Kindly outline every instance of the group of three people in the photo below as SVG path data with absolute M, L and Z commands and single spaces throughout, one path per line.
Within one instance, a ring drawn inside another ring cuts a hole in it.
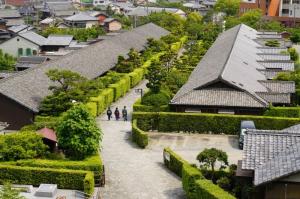
M 127 122 L 127 110 L 125 105 L 124 108 L 122 110 L 122 116 L 125 122 L 126 120 Z M 114 112 L 114 113 L 116 120 L 119 120 L 120 118 L 120 113 L 118 108 L 117 106 Z M 110 120 L 112 117 L 112 112 L 110 106 L 107 111 L 108 120 Z

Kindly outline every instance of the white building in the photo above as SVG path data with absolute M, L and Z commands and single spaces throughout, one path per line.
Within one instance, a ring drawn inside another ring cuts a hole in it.
M 46 40 L 47 39 L 31 31 L 26 31 L 28 32 L 21 33 L 10 39 L 5 41 L 4 42 L 0 44 L 0 49 L 4 50 L 2 51 L 16 57 L 25 56 L 37 55 L 40 51 L 41 47 L 45 42 Z
M 100 6 L 107 7 L 111 2 L 108 0 L 93 0 L 93 6 L 98 7 L 96 6 Z
M 280 3 L 279 16 L 286 17 L 291 17 L 300 18 L 300 0 L 281 0 Z

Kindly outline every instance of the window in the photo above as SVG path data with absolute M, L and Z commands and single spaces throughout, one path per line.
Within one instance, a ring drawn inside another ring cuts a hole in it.
M 26 49 L 26 54 L 27 56 L 31 56 L 32 54 L 31 49 L 29 48 Z
M 22 56 L 23 54 L 23 48 L 18 48 L 18 56 Z
M 282 14 L 288 14 L 289 13 L 289 9 L 282 9 Z
M 33 51 L 33 55 L 37 55 L 37 50 L 33 50 L 32 53 Z
M 283 4 L 289 4 L 290 2 L 290 0 L 283 0 Z

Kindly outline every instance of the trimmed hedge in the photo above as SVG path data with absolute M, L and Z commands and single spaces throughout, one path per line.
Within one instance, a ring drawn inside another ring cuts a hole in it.
M 99 115 L 103 113 L 106 109 L 107 107 L 111 105 L 114 99 L 114 90 L 112 88 L 108 88 L 103 90 L 102 90 L 100 94 L 96 97 L 92 97 L 90 100 L 92 101 L 90 102 L 95 102 L 97 105 L 97 115 Z
M 127 75 L 125 75 L 120 81 L 114 84 L 112 84 L 108 87 L 111 88 L 114 90 L 114 102 L 118 100 L 118 99 L 126 94 L 126 93 L 130 88 L 130 77 Z
M 271 107 L 271 108 L 267 110 L 264 114 L 266 116 L 285 117 L 296 118 L 299 118 L 300 116 L 300 107 Z
M 132 125 L 132 138 L 133 142 L 135 142 L 139 147 L 144 148 L 148 145 L 148 134 L 143 131 L 137 127 L 137 123 L 136 120 L 133 120 Z
M 88 172 L 85 177 L 84 180 L 84 192 L 90 195 L 93 194 L 95 185 L 93 173 L 92 172 Z
M 86 106 L 89 110 L 92 116 L 95 117 L 97 116 L 97 103 L 95 102 L 89 101 L 91 102 L 88 102 L 85 104 Z
M 144 74 L 145 73 L 143 68 L 140 68 L 136 69 L 132 72 L 128 74 L 130 78 L 130 84 L 131 88 L 132 88 L 138 84 L 139 82 L 143 80 Z
M 5 165 L 0 165 L 0 178 L 2 182 L 7 181 L 16 184 L 27 184 L 35 186 L 39 186 L 42 183 L 57 184 L 59 189 L 72 189 L 85 191 L 89 191 L 93 190 L 93 177 L 93 173 L 89 171 L 76 170 L 56 169 L 46 168 L 28 167 L 24 167 Z M 87 173 L 89 176 L 86 178 Z
M 165 112 L 169 111 L 169 107 L 168 105 L 164 105 L 159 107 L 150 106 L 142 105 L 141 103 L 141 99 L 139 99 L 134 103 L 133 107 L 133 111 L 138 112 L 156 112 L 161 111 Z
M 184 164 L 189 164 L 189 162 L 188 162 L 182 158 L 169 148 L 164 148 L 164 154 L 163 159 L 164 157 L 164 163 L 168 169 L 169 168 L 172 171 L 177 175 L 180 177 L 182 177 L 182 168 Z M 165 154 L 168 153 L 170 157 L 170 158 L 169 162 L 165 157 Z
M 133 119 L 137 119 L 137 123 L 139 128 L 145 131 L 151 130 L 157 130 L 163 132 L 177 132 L 181 131 L 186 132 L 194 132 L 203 133 L 210 132 L 216 134 L 222 133 L 229 134 L 235 134 L 239 133 L 240 123 L 243 120 L 253 120 L 255 124 L 258 129 L 265 129 L 280 130 L 291 126 L 300 123 L 300 118 L 291 118 L 275 117 L 261 116 L 239 115 L 210 114 L 198 113 L 186 113 L 162 112 L 158 113 L 142 112 L 133 112 Z
M 196 191 L 195 195 L 197 199 L 235 199 L 235 197 L 230 194 L 222 189 L 218 186 L 214 184 L 210 181 L 205 179 L 198 179 L 200 180 L 196 180 L 195 185 Z
M 52 160 L 40 159 L 20 160 L 12 162 L 1 162 L 2 165 L 20 166 L 29 167 L 51 168 L 56 169 L 81 170 L 90 171 L 94 173 L 95 180 L 100 178 L 103 172 L 102 164 L 103 166 L 103 164 L 99 154 L 96 154 L 81 161 L 77 161 L 59 160 Z
M 182 168 L 182 185 L 188 199 L 197 199 L 197 189 L 196 180 L 203 179 L 204 179 L 203 175 L 201 173 L 198 169 L 187 164 L 184 164 Z

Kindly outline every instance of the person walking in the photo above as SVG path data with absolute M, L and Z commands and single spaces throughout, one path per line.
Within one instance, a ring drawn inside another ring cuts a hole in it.
M 120 116 L 120 111 L 119 113 L 118 106 L 115 110 L 115 112 L 114 112 L 116 120 L 119 120 Z
M 112 111 L 111 110 L 109 106 L 107 112 L 108 120 L 110 120 L 112 115 Z
M 125 105 L 122 111 L 122 116 L 125 122 L 126 120 L 127 122 L 127 110 Z

